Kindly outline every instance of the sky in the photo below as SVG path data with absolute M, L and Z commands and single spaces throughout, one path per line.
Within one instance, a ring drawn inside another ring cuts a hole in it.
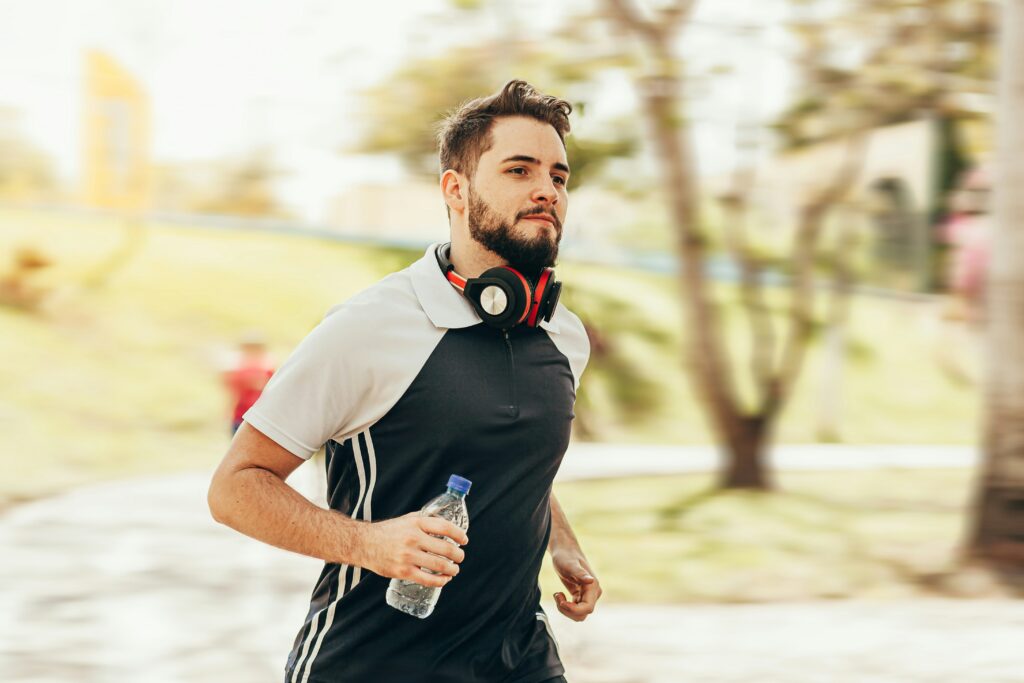
M 14 107 L 20 114 L 20 131 L 52 155 L 61 178 L 74 184 L 79 167 L 82 53 L 91 47 L 107 52 L 139 78 L 150 93 L 153 116 L 153 157 L 156 162 L 201 161 L 242 154 L 259 147 L 269 148 L 285 172 L 278 189 L 285 203 L 307 221 L 321 221 L 331 196 L 348 183 L 393 181 L 403 174 L 397 160 L 346 156 L 341 152 L 352 143 L 360 109 L 359 92 L 408 59 L 440 51 L 453 44 L 497 37 L 508 20 L 547 31 L 562 24 L 566 15 L 593 5 L 583 0 L 554 3 L 543 0 L 497 3 L 498 12 L 484 13 L 478 21 L 445 24 L 436 18 L 451 8 L 448 0 L 392 0 L 388 2 L 350 3 L 325 0 L 45 0 L 0 0 L 0 107 Z M 789 4 L 782 0 L 708 0 L 699 4 L 684 41 L 683 55 L 696 69 L 721 64 L 734 70 L 700 93 L 692 111 L 701 172 L 722 173 L 734 164 L 736 122 L 763 120 L 783 106 L 793 78 L 785 58 L 786 38 L 782 25 Z M 595 106 L 609 113 L 628 110 L 635 105 L 631 84 L 622 76 L 604 79 Z

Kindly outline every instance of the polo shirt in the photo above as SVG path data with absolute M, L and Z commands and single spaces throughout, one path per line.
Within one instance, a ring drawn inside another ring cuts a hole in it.
M 589 356 L 589 341 L 580 319 L 562 305 L 536 329 L 520 325 L 506 332 L 489 327 L 440 271 L 432 244 L 422 258 L 330 310 L 271 379 L 257 403 L 245 415 L 245 421 L 290 452 L 306 460 L 325 444 L 329 505 L 333 510 L 364 521 L 389 519 L 417 510 L 444 490 L 449 474 L 459 474 L 473 482 L 467 501 L 471 536 L 459 574 L 443 589 L 433 615 L 421 620 L 393 609 L 384 601 L 389 579 L 360 567 L 326 562 L 313 589 L 309 610 L 288 659 L 285 680 L 291 683 L 538 683 L 565 672 L 539 596 L 538 578 L 550 533 L 550 488 L 569 441 L 576 390 Z

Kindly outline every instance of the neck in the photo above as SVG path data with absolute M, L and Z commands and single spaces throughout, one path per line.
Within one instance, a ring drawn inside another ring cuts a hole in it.
M 481 246 L 478 242 L 469 237 L 467 227 L 464 238 L 459 239 L 460 235 L 454 230 L 453 231 L 449 260 L 456 272 L 466 278 L 475 278 L 490 268 L 507 265 L 506 261 L 499 256 Z

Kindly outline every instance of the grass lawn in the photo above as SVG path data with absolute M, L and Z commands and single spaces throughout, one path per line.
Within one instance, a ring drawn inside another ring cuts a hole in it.
M 56 261 L 38 282 L 55 290 L 43 312 L 31 314 L 0 306 L 0 466 L 0 506 L 104 478 L 214 466 L 226 448 L 227 405 L 217 375 L 239 334 L 252 327 L 264 331 L 277 358 L 284 358 L 329 307 L 420 256 L 416 253 L 293 236 L 149 225 L 137 255 L 98 287 L 83 284 L 123 239 L 122 225 L 104 217 L 0 209 L 0 270 L 7 267 L 4 257 L 17 245 L 32 244 Z M 618 442 L 707 443 L 710 435 L 679 362 L 682 319 L 674 278 L 567 262 L 559 268 L 567 302 L 602 334 L 609 352 L 588 367 L 577 402 L 577 437 Z M 856 301 L 841 376 L 822 383 L 820 348 L 812 348 L 803 380 L 777 431 L 781 442 L 814 442 L 823 394 L 842 398 L 841 440 L 852 443 L 969 443 L 975 438 L 976 391 L 939 371 L 932 352 L 943 343 L 937 335 L 933 307 L 866 298 Z M 747 327 L 736 311 L 734 289 L 720 287 L 732 347 L 742 351 Z
M 607 601 L 658 603 L 699 602 L 741 602 L 858 597 L 894 598 L 939 590 L 943 576 L 953 568 L 971 489 L 970 473 L 963 470 L 896 470 L 783 473 L 778 492 L 770 494 L 747 492 L 709 493 L 710 476 L 692 475 L 565 483 L 556 486 L 556 493 L 602 583 Z M 563 588 L 547 564 L 542 573 L 542 588 L 548 596 Z

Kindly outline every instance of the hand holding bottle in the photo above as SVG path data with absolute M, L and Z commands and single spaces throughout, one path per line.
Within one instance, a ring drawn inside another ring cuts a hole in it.
M 379 575 L 413 582 L 423 586 L 438 587 L 446 585 L 458 572 L 465 555 L 460 546 L 469 542 L 465 531 L 446 519 L 439 517 L 424 517 L 417 511 L 400 517 L 370 524 L 364 530 L 363 548 L 361 565 Z

